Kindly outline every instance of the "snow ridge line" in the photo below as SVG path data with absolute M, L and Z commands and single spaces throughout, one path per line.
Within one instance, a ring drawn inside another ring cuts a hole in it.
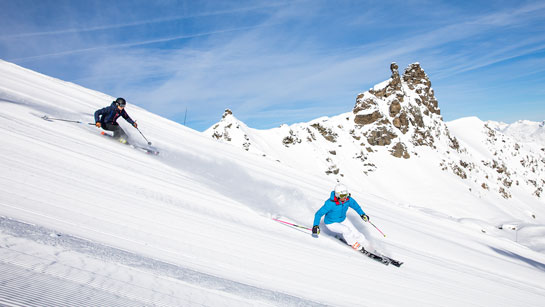
M 53 230 L 0 216 L 0 230 L 12 236 L 24 238 L 48 245 L 62 247 L 103 260 L 151 272 L 158 273 L 164 276 L 176 279 L 199 287 L 230 294 L 252 301 L 261 301 L 267 304 L 287 306 L 326 306 L 319 303 L 294 296 L 245 284 L 231 280 L 211 275 L 173 264 L 147 257 L 106 245 L 65 234 L 60 234 Z

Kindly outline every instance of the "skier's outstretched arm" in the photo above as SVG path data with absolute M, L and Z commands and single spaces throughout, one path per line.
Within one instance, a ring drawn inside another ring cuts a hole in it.
M 360 205 L 353 199 L 351 199 L 349 206 L 356 211 L 365 222 L 368 222 L 370 218 L 369 217 L 362 209 Z
M 127 112 L 123 110 L 122 114 L 121 114 L 123 118 L 133 126 L 136 128 L 137 128 L 137 123 L 134 121 L 130 117 L 127 113 Z

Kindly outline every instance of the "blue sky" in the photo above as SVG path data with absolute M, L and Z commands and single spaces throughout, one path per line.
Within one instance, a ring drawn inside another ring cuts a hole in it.
M 118 97 L 175 121 L 182 122 L 187 108 L 187 126 L 201 131 L 218 122 L 225 108 L 233 109 L 235 116 L 253 128 L 264 129 L 352 111 L 357 94 L 390 77 L 389 64 L 397 61 L 401 73 L 409 63 L 420 62 L 430 78 L 443 116 L 446 121 L 468 116 L 510 123 L 520 119 L 545 121 L 545 1 L 342 1 L 305 0 L 299 1 L 140 1 L 0 0 L 0 59 Z

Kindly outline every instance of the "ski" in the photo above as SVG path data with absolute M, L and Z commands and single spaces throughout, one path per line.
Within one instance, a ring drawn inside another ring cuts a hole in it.
M 367 251 L 362 250 L 362 253 L 366 254 L 367 253 L 374 255 L 372 257 L 377 257 L 381 259 L 376 259 L 378 262 L 379 260 L 384 263 L 388 262 L 388 264 L 392 264 L 394 266 L 399 267 L 404 263 L 399 261 L 398 261 L 387 256 L 377 253 L 371 253 Z M 370 257 L 372 256 L 368 256 Z
M 363 248 L 361 252 L 368 256 L 369 257 L 381 262 L 386 265 L 391 264 L 394 266 L 399 267 L 404 263 L 391 258 L 387 256 L 377 253 L 373 253 L 369 252 L 364 249 Z
M 147 147 L 136 145 L 132 145 L 132 144 L 128 146 L 130 146 L 136 149 L 144 151 L 149 154 L 156 155 L 160 154 L 159 153 L 159 151 L 152 147 Z
M 360 252 L 368 257 L 385 265 L 389 265 L 391 263 L 389 259 L 384 257 L 370 252 L 362 248 L 362 250 L 358 252 Z
M 158 155 L 159 153 L 159 151 L 153 147 L 149 146 L 148 147 L 137 145 L 119 142 L 121 143 L 129 146 L 132 148 L 142 151 L 146 152 L 147 154 Z M 106 136 L 112 139 L 113 139 L 113 136 L 103 131 L 101 131 L 101 135 Z
M 400 267 L 403 263 L 403 262 L 395 260 L 389 257 L 382 255 L 381 256 L 381 257 L 386 259 L 389 260 L 390 264 L 395 265 L 393 266 Z
M 397 267 L 399 267 L 404 263 L 399 261 L 398 261 L 386 256 L 368 251 L 364 249 L 358 252 L 360 252 L 366 256 L 372 259 L 385 265 L 387 265 L 391 264 Z M 348 246 L 352 247 L 351 246 L 347 244 L 347 243 L 342 237 L 336 236 L 334 237 L 336 238 Z

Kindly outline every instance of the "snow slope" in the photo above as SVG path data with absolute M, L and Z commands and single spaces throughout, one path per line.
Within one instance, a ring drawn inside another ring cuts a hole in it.
M 326 234 L 314 239 L 307 231 L 274 222 L 272 216 L 310 227 L 314 213 L 328 196 L 335 182 L 331 177 L 300 169 L 217 142 L 204 135 L 129 104 L 127 110 L 145 135 L 162 153 L 158 156 L 149 155 L 101 136 L 98 129 L 85 123 L 91 121 L 94 110 L 109 104 L 113 97 L 58 80 L 0 61 L 0 169 L 0 304 L 11 305 L 195 306 L 492 306 L 541 306 L 545 300 L 545 255 L 515 242 L 510 238 L 521 234 L 505 229 L 475 227 L 475 223 L 453 218 L 436 211 L 401 203 L 370 193 L 352 184 L 352 193 L 377 226 L 387 234 L 386 239 L 351 211 L 348 219 L 368 236 L 375 247 L 406 262 L 401 268 L 382 265 L 359 255 Z M 42 115 L 79 120 L 84 124 L 43 121 Z M 120 121 L 133 140 L 144 143 L 137 131 Z
M 226 110 L 220 121 L 204 132 L 213 139 L 236 146 L 248 152 L 321 177 L 326 176 L 372 195 L 381 197 L 404 206 L 469 223 L 482 230 L 500 228 L 505 224 L 520 226 L 526 224 L 542 228 L 545 221 L 545 147 L 536 142 L 521 142 L 492 128 L 486 123 L 475 117 L 464 118 L 447 123 L 441 118 L 439 105 L 428 77 L 418 63 L 410 64 L 403 74 L 399 74 L 397 65 L 393 62 L 390 67 L 392 74 L 391 78 L 358 95 L 353 110 L 336 116 L 319 118 L 306 123 L 299 123 L 266 130 L 252 129 L 236 118 L 230 110 Z M 532 242 L 529 246 L 541 252 L 545 246 L 543 236 L 517 242 Z

